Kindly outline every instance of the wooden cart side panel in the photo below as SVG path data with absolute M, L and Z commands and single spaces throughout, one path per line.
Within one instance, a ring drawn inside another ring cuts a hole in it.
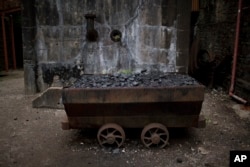
M 202 104 L 201 100 L 200 102 L 191 102 L 187 103 L 183 102 L 161 103 L 118 103 L 112 104 L 108 103 L 99 104 L 101 103 L 92 104 L 94 103 L 86 104 L 64 104 L 66 113 L 67 113 L 67 116 L 72 117 L 78 117 L 76 116 L 82 117 L 87 116 L 85 117 L 92 116 L 122 116 L 126 117 L 135 116 L 143 116 L 145 115 L 153 117 L 155 116 L 176 115 L 176 116 L 189 115 L 199 115 L 201 110 Z
M 70 128 L 76 129 L 81 128 L 87 128 L 98 127 L 106 123 L 110 123 L 111 122 L 116 123 L 124 127 L 131 128 L 140 128 L 144 126 L 149 123 L 156 122 L 161 123 L 169 127 L 197 127 L 199 122 L 199 117 L 202 105 L 202 101 L 198 102 L 194 102 L 184 103 L 185 102 L 177 103 L 178 102 L 170 103 L 143 103 L 115 104 L 69 104 L 65 104 L 65 110 L 67 114 Z
M 112 88 L 108 89 L 108 88 L 91 89 L 85 88 L 86 89 L 80 88 L 64 88 L 62 92 L 63 103 L 72 103 L 77 104 L 77 103 L 81 104 L 86 103 L 135 103 L 168 102 L 182 102 L 199 101 L 203 101 L 204 97 L 204 87 L 200 85 L 198 86 L 188 86 L 178 87 L 156 88 Z
M 116 123 L 120 125 L 125 128 L 142 128 L 147 124 L 155 122 L 160 123 L 166 126 L 167 127 L 198 127 L 199 118 L 200 117 L 196 115 L 192 115 L 172 116 L 153 116 L 155 117 L 148 116 L 144 115 L 146 116 L 132 116 L 128 117 L 116 116 L 107 116 L 87 117 L 68 117 L 69 122 L 69 126 L 71 129 L 92 128 L 98 128 L 102 126 L 104 124 L 112 122 L 112 123 Z

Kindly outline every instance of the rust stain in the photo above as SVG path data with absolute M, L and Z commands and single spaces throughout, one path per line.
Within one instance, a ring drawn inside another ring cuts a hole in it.
M 250 111 L 250 106 L 248 105 L 241 105 L 240 108 L 241 110 Z

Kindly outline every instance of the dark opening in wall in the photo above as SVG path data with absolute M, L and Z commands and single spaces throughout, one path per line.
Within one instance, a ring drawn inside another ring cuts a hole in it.
M 98 37 L 98 33 L 94 28 L 94 20 L 96 17 L 96 15 L 94 14 L 86 14 L 85 17 L 87 20 L 87 32 L 86 37 L 88 41 L 93 42 L 97 41 Z
M 97 41 L 98 37 L 98 32 L 94 29 L 92 30 L 88 30 L 87 33 L 86 37 L 88 41 L 93 42 Z
M 110 35 L 111 40 L 115 42 L 117 42 L 121 41 L 122 35 L 122 33 L 118 30 L 113 30 Z

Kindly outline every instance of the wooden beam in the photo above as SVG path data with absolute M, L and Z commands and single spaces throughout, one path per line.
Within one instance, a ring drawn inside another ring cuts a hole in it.
M 15 45 L 14 30 L 13 21 L 13 17 L 11 14 L 10 19 L 10 31 L 11 39 L 12 53 L 13 65 L 13 69 L 16 69 L 16 58 Z
M 5 69 L 7 73 L 8 71 L 8 60 L 7 45 L 6 36 L 5 27 L 5 23 L 4 18 L 5 16 L 3 12 L 1 15 L 2 27 L 3 41 L 3 47 L 4 53 L 5 65 Z
M 12 8 L 5 10 L 0 11 L 1 14 L 4 14 L 2 13 L 7 14 L 15 12 L 21 11 L 21 8 L 19 7 L 15 7 L 17 8 Z

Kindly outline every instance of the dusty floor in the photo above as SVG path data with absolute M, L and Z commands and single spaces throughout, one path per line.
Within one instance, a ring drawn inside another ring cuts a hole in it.
M 138 167 L 164 167 L 168 166 L 175 167 L 229 167 L 229 150 L 250 150 L 250 111 L 240 110 L 240 107 L 221 91 L 207 91 L 203 105 L 202 113 L 207 119 L 207 127 L 204 129 L 170 129 L 170 145 L 163 149 L 146 149 L 141 143 L 139 138 L 140 134 L 140 130 L 126 130 L 128 136 L 123 148 L 112 150 L 103 149 L 98 146 L 96 138 L 96 130 L 75 130 L 65 131 L 61 130 L 60 117 L 64 111 L 63 110 L 41 109 L 32 108 L 31 103 L 35 96 L 24 96 L 23 71 L 13 71 L 7 76 L 0 76 L 0 144 L 0 167 L 16 166 L 25 167 L 43 166 L 60 167 L 67 167 L 82 166 L 97 167 L 101 166 L 108 167 L 114 166 L 129 167 L 133 166 Z

